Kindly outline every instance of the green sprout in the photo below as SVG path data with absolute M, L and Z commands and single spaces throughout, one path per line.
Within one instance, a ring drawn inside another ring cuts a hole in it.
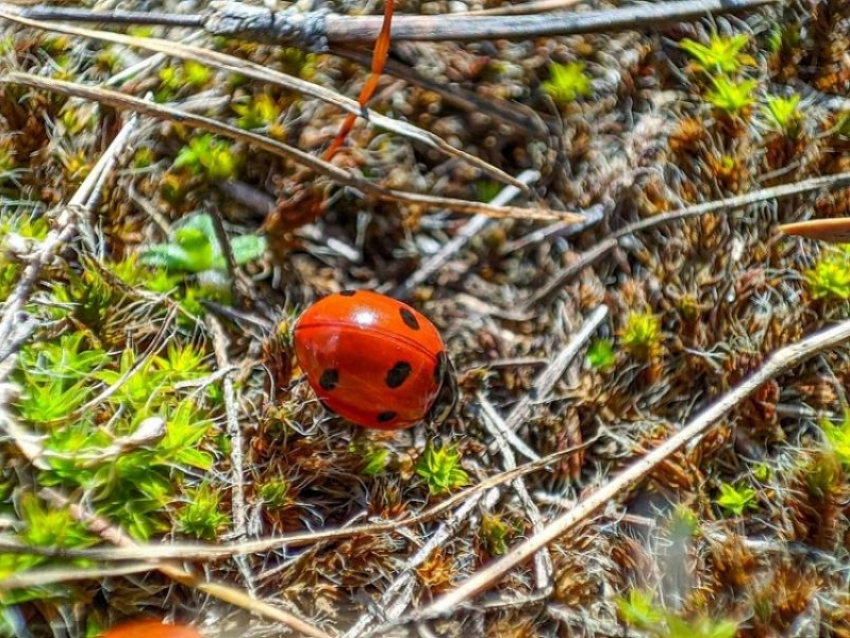
M 219 511 L 221 503 L 222 495 L 219 489 L 209 484 L 203 484 L 198 487 L 187 492 L 186 497 L 188 502 L 177 515 L 177 529 L 181 532 L 205 540 L 215 540 L 219 531 L 226 527 L 230 522 L 230 516 Z
M 738 623 L 725 619 L 713 619 L 706 616 L 702 616 L 694 620 L 686 620 L 676 615 L 668 614 L 666 618 L 667 630 L 663 635 L 667 638 L 734 638 L 738 628 Z
M 197 88 L 201 88 L 208 84 L 211 80 L 213 75 L 212 71 L 206 66 L 193 60 L 186 60 L 183 64 L 183 77 L 185 82 L 191 86 Z
M 564 65 L 553 62 L 549 65 L 550 79 L 542 83 L 543 90 L 552 97 L 555 102 L 562 105 L 576 101 L 580 97 L 591 95 L 591 81 L 585 70 L 585 64 L 581 62 L 575 62 Z
M 753 469 L 753 475 L 755 479 L 761 483 L 764 483 L 772 479 L 773 475 L 773 472 L 770 466 L 766 463 L 757 463 Z
M 820 426 L 827 444 L 832 451 L 843 465 L 850 468 L 850 410 L 846 410 L 842 421 L 837 423 L 829 420 L 825 420 L 821 421 Z
M 21 543 L 28 546 L 57 549 L 64 548 L 72 549 L 89 547 L 97 543 L 97 538 L 81 523 L 73 515 L 69 508 L 64 508 L 49 506 L 32 493 L 27 493 L 21 497 L 19 505 L 22 527 L 17 536 Z M 24 554 L 4 553 L 0 555 L 0 580 L 17 572 L 32 568 L 49 560 L 46 556 Z
M 227 266 L 226 258 L 219 243 L 212 217 L 207 214 L 198 214 L 190 217 L 172 233 L 171 242 L 152 246 L 142 253 L 141 259 L 143 264 L 168 270 L 192 273 L 199 273 L 212 270 L 225 271 Z M 257 259 L 266 251 L 266 239 L 260 235 L 248 234 L 235 237 L 231 240 L 231 249 L 235 263 L 241 265 Z
M 448 493 L 457 488 L 467 485 L 469 481 L 467 473 L 460 467 L 461 455 L 455 446 L 439 446 L 430 442 L 415 466 L 416 473 L 425 480 L 432 495 L 440 495 Z
M 629 625 L 640 629 L 657 628 L 664 619 L 664 612 L 655 604 L 653 593 L 642 589 L 633 588 L 629 592 L 628 598 L 618 597 L 616 601 L 619 613 L 622 620 Z
M 370 476 L 375 476 L 383 473 L 388 463 L 390 454 L 388 449 L 381 448 L 367 450 L 364 455 L 364 459 L 366 463 L 362 471 L 363 474 Z
M 798 131 L 802 116 L 798 108 L 801 98 L 797 93 L 787 98 L 776 96 L 768 96 L 766 104 L 762 110 L 765 117 L 774 128 L 787 135 L 793 134 Z
M 174 168 L 185 168 L 197 175 L 202 175 L 211 181 L 218 181 L 232 179 L 236 174 L 238 167 L 238 160 L 230 144 L 210 134 L 203 134 L 190 140 L 188 146 L 184 146 L 180 151 L 173 164 Z
M 621 596 L 616 600 L 620 616 L 625 623 L 659 638 L 733 638 L 737 631 L 738 623 L 725 619 L 712 619 L 704 614 L 693 620 L 683 618 L 678 614 L 665 611 L 655 600 L 651 592 L 640 589 L 631 589 L 627 598 Z
M 248 130 L 263 128 L 275 123 L 281 114 L 281 109 L 276 100 L 267 94 L 262 94 L 253 98 L 247 97 L 237 103 L 233 103 L 231 108 L 240 116 L 237 121 L 237 125 L 241 128 Z
M 609 339 L 597 339 L 591 343 L 588 349 L 587 358 L 590 365 L 593 369 L 601 370 L 613 366 L 616 362 L 616 356 L 613 346 L 613 342 Z
M 648 312 L 633 312 L 628 315 L 625 326 L 620 337 L 622 345 L 638 358 L 647 359 L 655 355 L 660 351 L 662 338 L 660 317 Z
M 717 109 L 729 115 L 740 115 L 745 114 L 755 101 L 753 94 L 758 84 L 756 80 L 748 80 L 737 82 L 724 76 L 712 78 L 714 88 L 706 93 L 706 99 Z
M 837 248 L 822 252 L 812 268 L 803 272 L 803 278 L 813 299 L 836 298 L 845 300 L 850 299 L 850 247 Z
M 749 56 L 742 53 L 742 49 L 746 46 L 749 40 L 749 35 L 741 34 L 730 37 L 725 37 L 712 33 L 707 46 L 690 39 L 683 39 L 678 45 L 696 61 L 692 65 L 698 70 L 708 74 L 733 74 L 739 71 L 742 66 L 754 64 L 754 60 Z
M 744 486 L 738 487 L 723 482 L 720 486 L 721 495 L 716 499 L 716 503 L 726 512 L 735 516 L 741 516 L 746 509 L 754 509 L 758 506 L 755 501 L 756 495 L 756 491 L 749 487 Z
M 155 95 L 156 102 L 166 102 L 172 100 L 186 85 L 196 89 L 202 89 L 211 82 L 213 76 L 212 71 L 204 65 L 192 60 L 188 60 L 180 66 L 167 66 L 161 69 L 158 74 L 160 85 Z

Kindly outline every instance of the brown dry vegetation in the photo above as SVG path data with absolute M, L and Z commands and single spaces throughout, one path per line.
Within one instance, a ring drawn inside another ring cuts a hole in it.
M 344 118 L 339 107 L 256 78 L 145 49 L 3 21 L 0 51 L 0 282 L 0 635 L 89 637 L 125 618 L 151 615 L 194 623 L 209 637 L 298 635 L 297 618 L 328 636 L 388 635 L 529 636 L 850 636 L 848 488 L 850 419 L 846 419 L 850 350 L 841 343 L 773 376 L 639 481 L 560 535 L 535 558 L 509 569 L 437 620 L 416 615 L 587 498 L 761 368 L 771 353 L 850 317 L 850 252 L 780 235 L 778 223 L 849 215 L 847 181 L 788 196 L 766 191 L 748 205 L 723 205 L 683 219 L 664 220 L 677 210 L 850 171 L 850 5 L 844 0 L 788 0 L 745 13 L 607 34 L 466 42 L 398 42 L 370 108 L 423 129 L 510 175 L 537 170 L 512 206 L 586 214 L 587 223 L 492 218 L 423 282 L 405 285 L 423 263 L 463 229 L 470 216 L 416 199 L 418 194 L 487 202 L 504 187 L 479 166 L 361 120 L 332 163 L 362 181 L 349 184 L 222 130 L 216 140 L 172 114 L 141 114 L 94 197 L 66 207 L 136 108 L 75 97 L 74 85 L 97 86 L 246 129 L 320 158 Z M 300 309 L 327 293 L 352 288 L 380 289 L 411 302 L 439 326 L 458 372 L 461 402 L 448 423 L 395 433 L 368 432 L 324 413 L 291 357 L 290 328 Z M 119 27 L 111 30 L 190 43 L 301 78 L 346 96 L 356 96 L 367 73 L 354 50 L 317 53 L 172 27 Z M 212 221 L 223 256 L 216 269 L 143 266 L 140 256 L 199 212 Z M 432 513 L 450 494 L 433 494 L 416 466 L 437 437 L 460 452 L 469 494 Z M 730 42 L 739 35 L 743 46 L 726 71 L 702 67 L 683 42 Z M 571 100 L 547 91 L 555 66 L 582 62 L 589 85 Z M 502 6 L 501 1 L 400 3 L 397 13 L 432 15 Z M 573 449 L 518 479 L 476 492 L 474 486 L 528 461 Z M 237 237 L 263 235 L 268 247 L 242 264 L 233 263 Z M 547 390 L 542 374 L 569 345 L 580 348 Z M 277 537 L 283 541 L 231 557 L 212 549 Z M 489 408 L 504 416 L 524 446 L 498 435 L 486 415 Z M 752 83 L 737 109 L 720 100 L 720 75 L 736 90 Z M 381 13 L 381 4 L 340 2 L 327 7 L 341 14 Z M 365 182 L 414 196 L 400 203 L 357 188 Z M 129 3 L 123 9 L 192 12 L 181 3 Z M 584 0 L 567 10 L 615 9 L 631 3 Z M 784 120 L 769 111 L 777 96 L 792 105 Z M 575 335 L 594 315 L 599 323 L 580 344 Z

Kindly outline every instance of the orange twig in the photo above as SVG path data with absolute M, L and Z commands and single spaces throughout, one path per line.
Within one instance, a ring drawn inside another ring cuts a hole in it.
M 381 30 L 375 44 L 370 74 L 361 90 L 358 100 L 361 107 L 365 110 L 369 101 L 378 85 L 381 76 L 388 56 L 391 39 L 391 26 L 394 9 L 394 0 L 386 0 L 384 16 Z M 349 113 L 335 138 L 323 157 L 324 161 L 329 161 L 341 147 L 354 125 L 357 116 Z

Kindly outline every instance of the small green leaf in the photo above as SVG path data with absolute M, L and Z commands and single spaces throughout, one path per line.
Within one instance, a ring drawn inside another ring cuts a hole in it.
M 755 502 L 756 492 L 753 488 L 743 487 L 737 488 L 729 484 L 724 483 L 720 485 L 721 496 L 716 501 L 719 506 L 726 511 L 736 516 L 741 516 L 745 509 L 753 509 L 758 506 Z
M 262 257 L 265 252 L 267 245 L 265 237 L 253 234 L 234 237 L 231 241 L 231 248 L 235 261 L 239 266 Z
M 664 616 L 662 610 L 655 605 L 652 593 L 641 589 L 630 589 L 628 598 L 617 598 L 616 602 L 620 615 L 624 622 L 639 629 L 657 628 L 663 620 Z
M 753 63 L 752 58 L 744 55 L 740 51 L 748 44 L 749 36 L 745 34 L 741 34 L 730 37 L 725 37 L 715 34 L 710 37 L 708 46 L 686 38 L 681 41 L 679 46 L 695 59 L 697 68 L 708 73 L 736 73 L 742 65 Z
M 591 95 L 591 81 L 585 70 L 586 68 L 584 62 L 575 62 L 564 65 L 553 62 L 549 65 L 550 79 L 542 83 L 543 90 L 550 95 L 556 103 L 564 104 L 576 101 L 580 97 Z
M 387 464 L 389 456 L 389 451 L 386 449 L 376 449 L 368 452 L 365 456 L 367 462 L 362 471 L 365 475 L 374 476 L 383 472 Z
M 461 459 L 460 453 L 455 446 L 447 446 L 441 447 L 429 442 L 417 463 L 415 469 L 416 473 L 425 480 L 432 495 L 441 495 L 468 484 L 469 478 L 466 472 L 460 467 Z
M 592 368 L 597 369 L 604 369 L 613 366 L 616 362 L 616 355 L 614 352 L 612 340 L 606 339 L 598 339 L 593 342 L 588 349 L 587 355 L 588 361 Z

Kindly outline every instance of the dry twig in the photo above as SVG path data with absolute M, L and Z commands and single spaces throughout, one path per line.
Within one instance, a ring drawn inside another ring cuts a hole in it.
M 580 258 L 560 272 L 547 284 L 534 293 L 523 305 L 523 310 L 530 311 L 540 304 L 550 303 L 554 298 L 555 294 L 583 269 L 591 265 L 618 246 L 622 239 L 637 232 L 675 221 L 707 214 L 724 212 L 728 213 L 763 201 L 776 200 L 818 190 L 833 191 L 850 187 L 850 172 L 812 178 L 789 184 L 759 190 L 739 196 L 699 204 L 675 211 L 658 215 L 632 223 L 619 230 L 580 256 Z
M 22 73 L 13 72 L 0 76 L 0 83 L 12 83 L 88 99 L 121 109 L 130 110 L 153 117 L 175 121 L 250 144 L 274 154 L 292 159 L 340 183 L 362 191 L 380 200 L 424 205 L 430 208 L 441 208 L 464 214 L 483 214 L 491 217 L 571 221 L 579 223 L 585 218 L 572 213 L 561 213 L 547 209 L 526 209 L 509 206 L 500 206 L 386 189 L 358 177 L 347 171 L 293 147 L 269 138 L 171 107 L 155 104 L 113 91 Z
M 662 463 L 684 446 L 693 447 L 714 424 L 767 382 L 802 363 L 822 351 L 836 347 L 850 339 L 850 321 L 846 321 L 809 336 L 796 343 L 783 347 L 770 356 L 758 370 L 704 410 L 680 431 L 655 448 L 569 510 L 550 523 L 545 529 L 519 544 L 506 555 L 473 575 L 456 588 L 427 606 L 416 618 L 421 619 L 441 616 L 456 610 L 466 601 L 489 587 L 510 570 L 523 563 L 541 548 L 572 531 L 612 500 L 618 498 L 641 482 Z
M 418 142 L 452 157 L 459 158 L 499 181 L 524 189 L 525 185 L 503 171 L 472 155 L 454 147 L 438 136 L 405 122 L 388 117 L 361 107 L 358 102 L 323 87 L 249 61 L 215 51 L 185 44 L 152 38 L 144 38 L 55 24 L 49 24 L 20 17 L 12 13 L 0 11 L 0 18 L 33 28 L 105 41 L 143 49 L 197 62 L 265 82 L 271 83 L 332 104 L 351 114 L 364 117 L 376 126 Z
M 14 540 L 0 537 L 0 549 L 9 552 L 61 557 L 124 561 L 144 559 L 155 560 L 179 559 L 193 561 L 214 561 L 236 556 L 304 546 L 363 535 L 375 535 L 394 531 L 433 520 L 445 512 L 481 493 L 530 473 L 538 471 L 584 449 L 596 440 L 592 438 L 581 445 L 547 455 L 538 461 L 522 465 L 515 470 L 499 473 L 472 487 L 456 493 L 430 508 L 403 519 L 358 525 L 353 525 L 313 532 L 290 534 L 271 538 L 228 544 L 224 543 L 212 544 L 185 543 L 138 545 L 129 550 L 122 548 L 73 549 L 40 547 L 22 544 Z M 0 590 L 4 586 L 0 580 Z
M 702 19 L 711 15 L 741 13 L 778 3 L 780 0 L 684 0 L 673 2 L 661 2 L 579 13 L 549 13 L 542 15 L 477 16 L 473 15 L 428 16 L 398 15 L 393 20 L 391 35 L 393 41 L 416 40 L 422 41 L 516 39 L 657 28 L 671 23 Z M 89 11 L 76 9 L 38 8 L 23 9 L 7 5 L 2 8 L 30 18 L 47 21 L 55 20 L 123 24 L 153 24 L 182 27 L 202 27 L 212 34 L 324 51 L 328 45 L 375 42 L 380 30 L 383 18 L 374 16 L 347 16 L 321 11 L 303 13 L 292 9 L 278 11 L 245 2 L 212 2 L 206 14 L 182 15 L 147 12 L 117 11 Z

